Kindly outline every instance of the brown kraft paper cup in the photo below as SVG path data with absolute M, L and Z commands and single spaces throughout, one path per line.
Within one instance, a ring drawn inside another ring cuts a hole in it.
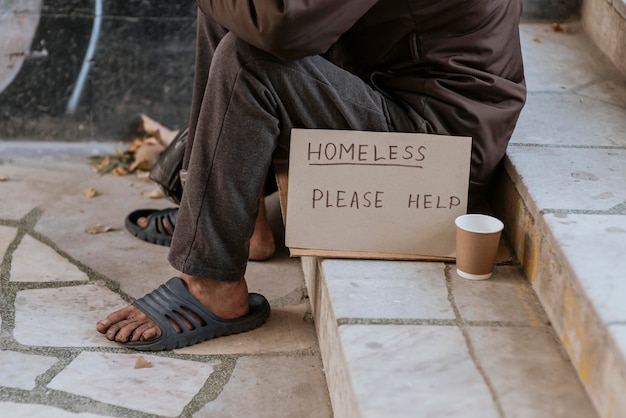
M 456 228 L 456 261 L 457 273 L 462 277 L 472 280 L 484 280 L 490 278 L 493 272 L 496 257 L 502 230 L 504 226 L 502 222 L 496 218 L 487 215 L 475 214 L 461 215 L 455 220 Z

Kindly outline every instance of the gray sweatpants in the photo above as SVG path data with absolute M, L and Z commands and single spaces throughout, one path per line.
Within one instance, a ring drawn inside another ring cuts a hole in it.
M 185 158 L 188 174 L 168 259 L 174 268 L 186 274 L 225 281 L 237 281 L 244 276 L 247 264 L 250 238 L 253 232 L 258 208 L 258 201 L 276 146 L 289 148 L 291 128 L 344 129 L 356 130 L 420 132 L 424 121 L 409 121 L 401 107 L 357 77 L 318 56 L 287 62 L 278 59 L 245 43 L 216 25 L 199 11 L 194 94 L 190 119 L 189 140 Z

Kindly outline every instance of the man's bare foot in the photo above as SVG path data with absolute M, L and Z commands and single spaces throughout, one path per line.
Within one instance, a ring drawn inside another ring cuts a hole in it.
M 259 211 L 257 217 L 253 234 L 250 241 L 249 259 L 253 261 L 263 261 L 268 259 L 274 255 L 275 251 L 275 241 L 273 233 L 267 217 L 265 202 L 265 198 L 262 196 L 259 201 Z
M 253 234 L 250 241 L 249 260 L 256 261 L 263 261 L 267 260 L 273 256 L 275 252 L 275 241 L 272 229 L 267 218 L 265 203 L 265 198 L 261 197 L 259 201 L 259 211 L 257 217 Z M 145 228 L 148 224 L 149 219 L 146 217 L 139 217 L 136 222 L 140 228 Z M 169 223 L 164 221 L 162 227 L 166 234 L 173 235 L 173 230 Z
M 248 291 L 247 284 L 244 278 L 236 282 L 225 282 L 209 279 L 204 279 L 182 274 L 181 278 L 185 283 L 190 293 L 208 309 L 217 316 L 226 319 L 233 319 L 241 317 L 248 313 Z M 161 330 L 158 325 L 132 304 L 110 314 L 104 319 L 97 323 L 96 329 L 110 340 L 122 343 L 133 341 L 147 341 L 159 338 L 161 334 Z M 172 325 L 180 333 L 180 328 L 171 320 Z M 183 319 L 186 326 L 192 329 L 192 325 Z

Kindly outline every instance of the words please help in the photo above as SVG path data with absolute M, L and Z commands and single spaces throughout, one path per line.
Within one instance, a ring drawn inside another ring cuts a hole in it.
M 391 259 L 403 254 L 440 257 L 455 257 L 455 218 L 466 213 L 467 206 L 472 138 L 429 134 L 300 129 L 293 129 L 290 144 L 286 223 L 286 245 L 291 249 L 325 250 L 389 254 Z

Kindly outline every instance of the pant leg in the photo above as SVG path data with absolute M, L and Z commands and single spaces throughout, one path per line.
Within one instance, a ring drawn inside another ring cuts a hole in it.
M 192 102 L 188 125 L 189 129 L 187 143 L 183 160 L 182 168 L 186 171 L 188 167 L 196 128 L 200 115 L 200 111 L 206 88 L 210 66 L 216 49 L 220 41 L 228 32 L 227 30 L 204 16 L 198 8 L 196 49 L 194 82 L 192 96 Z M 267 176 L 264 190 L 266 194 L 271 194 L 277 190 L 275 175 L 271 167 Z
M 223 28 L 215 23 L 205 18 L 199 8 L 198 10 L 195 66 L 195 68 L 191 107 L 188 126 L 189 126 L 188 138 L 182 168 L 186 170 L 188 166 L 196 128 L 200 114 L 200 110 L 206 87 L 210 68 L 214 53 L 221 39 L 226 35 L 227 31 Z
M 168 259 L 174 268 L 187 274 L 227 281 L 237 281 L 244 275 L 248 257 L 249 241 L 253 231 L 258 207 L 258 199 L 275 149 L 278 145 L 288 148 L 291 128 L 346 129 L 379 131 L 414 130 L 415 126 L 395 126 L 390 115 L 403 113 L 398 107 L 359 78 L 339 68 L 321 57 L 311 57 L 286 63 L 239 40 L 232 34 L 227 34 L 219 43 L 212 61 L 195 131 L 189 162 L 187 182 Z

